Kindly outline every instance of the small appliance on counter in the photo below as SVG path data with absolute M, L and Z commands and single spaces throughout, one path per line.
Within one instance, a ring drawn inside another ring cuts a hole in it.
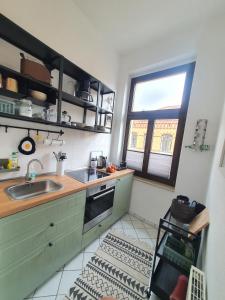
M 107 157 L 102 155 L 98 157 L 98 159 L 97 168 L 100 169 L 106 168 L 107 162 Z

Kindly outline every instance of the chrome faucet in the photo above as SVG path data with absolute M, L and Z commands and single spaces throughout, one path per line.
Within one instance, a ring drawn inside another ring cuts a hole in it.
M 27 182 L 32 181 L 32 177 L 30 175 L 30 170 L 29 172 L 30 166 L 33 162 L 36 162 L 40 164 L 42 170 L 43 168 L 44 170 L 44 167 L 40 160 L 36 159 L 33 159 L 29 161 L 27 165 L 27 170 L 26 174 L 25 179 Z

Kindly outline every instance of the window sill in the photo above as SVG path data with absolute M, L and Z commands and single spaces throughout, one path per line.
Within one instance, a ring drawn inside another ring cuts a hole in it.
M 134 177 L 136 181 L 137 181 L 153 186 L 157 188 L 163 189 L 171 192 L 175 192 L 175 187 L 170 186 L 162 183 L 156 182 L 152 180 L 146 179 L 135 175 Z

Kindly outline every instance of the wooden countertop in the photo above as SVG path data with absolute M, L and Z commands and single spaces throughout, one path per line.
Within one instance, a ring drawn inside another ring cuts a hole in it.
M 0 182 L 0 218 L 8 216 L 44 203 L 55 200 L 62 197 L 81 191 L 101 183 L 112 179 L 116 179 L 125 175 L 132 174 L 134 171 L 130 169 L 125 170 L 117 171 L 113 173 L 106 177 L 105 177 L 85 183 L 80 182 L 72 178 L 65 175 L 63 176 L 50 175 L 48 176 L 40 176 L 35 180 L 38 181 L 45 179 L 50 179 L 54 181 L 63 185 L 63 189 L 55 192 L 49 192 L 51 193 L 41 195 L 29 200 L 30 199 L 24 200 L 13 200 L 6 194 L 5 189 L 10 186 L 25 183 L 24 179 L 14 179 Z

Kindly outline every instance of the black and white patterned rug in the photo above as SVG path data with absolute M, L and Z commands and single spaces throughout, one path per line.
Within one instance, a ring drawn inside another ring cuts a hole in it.
M 74 284 L 70 289 L 70 296 L 64 299 L 77 300 L 88 300 L 99 299 L 104 296 L 111 296 L 119 300 L 127 300 L 134 299 L 136 300 L 147 299 L 145 292 L 148 285 L 151 272 L 153 254 L 149 245 L 140 241 L 133 241 L 123 235 L 114 232 L 110 232 L 106 236 L 95 254 L 90 260 L 83 271 L 79 278 L 78 277 Z

